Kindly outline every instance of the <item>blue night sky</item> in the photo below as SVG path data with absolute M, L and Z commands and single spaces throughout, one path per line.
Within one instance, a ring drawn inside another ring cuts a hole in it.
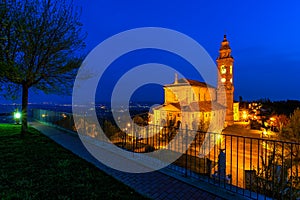
M 256 1 L 242 1 L 238 0 L 232 1 L 205 1 L 201 0 L 187 1 L 174 0 L 170 1 L 155 0 L 147 1 L 138 0 L 134 1 L 113 0 L 109 1 L 89 0 L 91 1 L 77 1 L 76 4 L 82 6 L 82 21 L 84 30 L 88 35 L 86 39 L 86 54 L 102 41 L 113 35 L 126 30 L 134 28 L 152 26 L 173 29 L 189 36 L 202 45 L 215 61 L 225 32 L 232 48 L 232 55 L 235 59 L 234 68 L 235 100 L 241 95 L 244 100 L 253 100 L 263 98 L 269 98 L 273 100 L 300 99 L 299 89 L 300 69 L 300 1 L 296 0 L 286 2 L 274 0 Z M 58 97 L 54 95 L 33 94 L 30 98 L 29 102 L 38 102 L 49 101 L 59 103 L 71 103 L 71 97 Z M 173 56 L 157 56 L 158 52 L 150 52 L 150 56 L 162 59 L 162 62 L 171 65 L 182 65 L 177 67 L 184 68 L 184 62 L 177 62 Z M 147 53 L 143 54 L 137 51 L 138 59 L 133 56 L 123 59 L 126 65 L 136 64 L 137 60 L 146 62 L 150 60 Z M 162 99 L 159 95 L 154 98 L 153 94 L 145 98 Z M 161 90 L 155 88 L 161 96 Z M 191 79 L 195 78 L 190 72 Z

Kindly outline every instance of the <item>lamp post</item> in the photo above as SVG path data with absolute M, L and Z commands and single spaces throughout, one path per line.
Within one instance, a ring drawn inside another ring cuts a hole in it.
M 20 124 L 21 118 L 21 114 L 17 109 L 14 113 L 14 119 L 16 124 Z
M 123 129 L 124 135 L 122 137 L 122 148 L 124 148 L 124 146 L 126 150 L 126 139 L 127 131 L 127 127 Z
M 131 124 L 129 122 L 127 125 L 128 128 L 127 129 L 129 133 L 130 131 Z M 126 131 L 125 140 L 125 146 L 126 144 L 126 139 L 127 133 Z

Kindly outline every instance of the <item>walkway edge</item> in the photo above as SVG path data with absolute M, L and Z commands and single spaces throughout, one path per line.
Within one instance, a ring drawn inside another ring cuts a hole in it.
M 194 187 L 204 192 L 206 192 L 223 199 L 250 199 L 235 193 L 229 191 L 223 188 L 218 187 L 203 181 L 187 178 L 178 173 L 167 168 L 165 168 L 158 171 L 156 171 L 160 173 L 173 178 Z M 91 159 L 92 155 L 87 156 L 86 154 L 81 154 L 77 152 L 69 146 L 58 140 L 57 137 L 59 135 L 64 135 L 75 139 L 80 137 L 75 134 L 71 134 L 61 129 L 57 129 L 56 127 L 50 126 L 47 125 L 39 122 L 34 122 L 29 124 L 31 126 L 39 131 L 43 134 L 63 147 L 69 150 L 81 158 L 94 165 L 101 170 L 117 179 L 122 182 L 119 178 L 114 176 L 114 175 L 99 167 L 95 161 L 97 159 Z M 56 130 L 56 133 L 50 132 L 45 130 L 45 128 L 51 129 L 51 128 Z M 147 194 L 141 194 L 146 196 L 150 197 Z M 125 184 L 131 187 L 131 186 L 123 182 Z

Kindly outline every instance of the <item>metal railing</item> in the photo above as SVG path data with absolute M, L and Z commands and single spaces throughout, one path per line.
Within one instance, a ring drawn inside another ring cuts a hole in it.
M 168 168 L 190 178 L 202 180 L 247 197 L 254 199 L 268 198 L 279 199 L 296 199 L 300 198 L 300 144 L 291 142 L 274 140 L 263 138 L 254 138 L 227 134 L 207 133 L 199 131 L 184 129 L 178 129 L 174 127 L 166 127 L 151 125 L 145 127 L 132 124 L 124 124 L 124 128 L 120 129 L 111 123 L 104 120 L 99 120 L 102 128 L 111 142 L 121 148 L 138 153 L 150 152 L 162 149 L 181 152 L 184 148 L 188 149 L 175 162 L 168 166 Z M 68 113 L 43 110 L 33 110 L 32 115 L 34 119 L 66 129 L 76 132 L 73 120 L 72 114 Z M 101 135 L 94 124 L 87 119 L 83 123 L 82 127 L 88 136 L 102 140 Z M 174 139 L 176 135 L 181 135 L 182 138 L 170 146 L 170 142 Z M 190 144 L 184 143 L 188 137 L 194 137 Z
M 51 110 L 37 109 L 31 109 L 29 112 L 29 117 L 40 122 L 63 129 L 70 131 L 76 132 L 76 131 L 72 114 L 71 113 L 55 111 Z

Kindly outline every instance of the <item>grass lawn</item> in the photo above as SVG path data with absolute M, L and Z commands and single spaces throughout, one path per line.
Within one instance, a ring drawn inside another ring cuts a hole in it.
M 30 128 L 30 133 L 25 137 L 21 139 L 20 132 L 20 125 L 0 124 L 0 199 L 146 199 L 127 186 L 101 171 L 93 165 L 85 161 L 41 134 L 37 130 Z

